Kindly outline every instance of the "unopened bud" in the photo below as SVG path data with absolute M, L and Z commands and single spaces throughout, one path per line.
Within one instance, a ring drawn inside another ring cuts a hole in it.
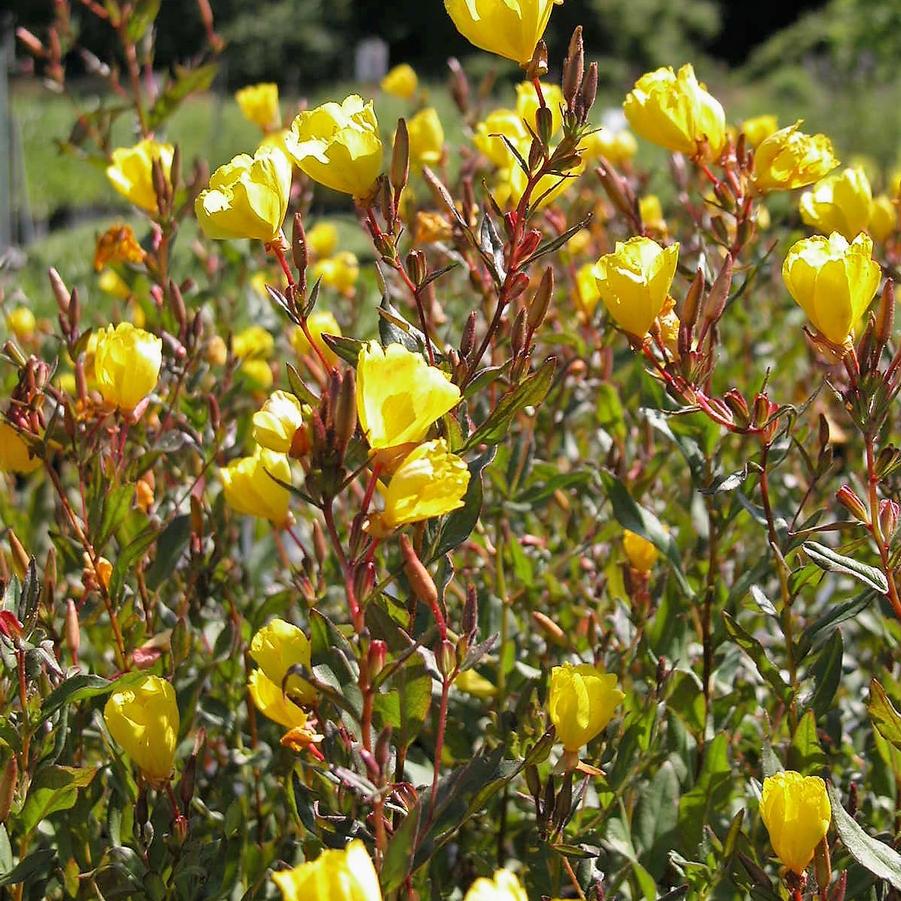
M 696 272 L 695 276 L 683 302 L 680 313 L 680 322 L 684 325 L 692 327 L 696 324 L 698 317 L 700 306 L 700 300 L 704 290 L 705 282 L 704 276 L 701 268 L 699 267 Z
M 536 229 L 531 229 L 524 235 L 519 247 L 518 259 L 525 260 L 537 250 L 541 242 L 542 236 L 541 232 Z
M 836 494 L 836 499 L 859 521 L 864 524 L 870 524 L 870 519 L 869 514 L 866 507 L 862 501 L 849 485 L 843 485 Z
M 553 131 L 553 114 L 549 107 L 545 106 L 539 106 L 536 112 L 536 124 L 538 137 L 545 146 L 549 145 Z
M 343 453 L 354 433 L 357 423 L 357 415 L 354 374 L 352 369 L 348 369 L 343 375 L 334 410 L 335 424 L 335 438 L 338 450 Z
M 68 314 L 71 300 L 71 295 L 56 269 L 51 267 L 48 271 L 48 275 L 54 295 L 61 313 Z M 76 325 L 73 321 L 72 326 Z
M 299 212 L 294 215 L 293 223 L 291 249 L 293 262 L 296 268 L 303 277 L 308 264 L 308 250 L 305 232 L 303 224 L 302 216 Z
M 507 301 L 514 300 L 522 294 L 529 287 L 529 278 L 527 274 L 523 272 L 519 272 L 514 278 L 510 287 L 507 297 Z
M 716 325 L 723 313 L 729 294 L 732 282 L 734 260 L 731 254 L 727 254 L 719 273 L 713 284 L 704 304 L 703 320 L 698 342 L 702 341 L 712 327 Z
M 370 680 L 376 678 L 382 671 L 385 665 L 387 654 L 387 643 L 382 640 L 376 639 L 371 641 L 368 651 L 367 658 L 367 663 L 368 673 Z
M 10 814 L 18 780 L 18 762 L 15 754 L 12 754 L 3 771 L 2 777 L 0 777 L 0 822 L 5 823 Z
M 27 569 L 28 570 L 30 559 L 28 554 L 13 530 L 9 528 L 8 535 L 8 540 L 11 552 L 14 572 L 20 581 L 24 580 Z
M 566 636 L 563 630 L 552 620 L 544 614 L 538 611 L 533 611 L 531 615 L 533 622 L 545 636 L 548 639 L 558 645 L 566 645 Z
M 750 423 L 751 415 L 746 400 L 737 389 L 733 388 L 724 394 L 723 399 L 726 404 L 733 415 L 737 424 L 742 427 L 746 427 Z
M 535 295 L 528 309 L 528 325 L 530 332 L 535 332 L 543 323 L 550 305 L 554 290 L 554 276 L 553 267 L 547 266 Z
M 391 758 L 391 744 L 392 730 L 390 726 L 386 726 L 379 734 L 376 744 L 374 757 L 381 773 L 386 771 Z
M 832 879 L 832 871 L 828 840 L 825 838 L 820 841 L 815 850 L 814 863 L 814 870 L 818 886 L 823 894 L 824 894 Z
M 477 631 L 478 625 L 478 597 L 475 586 L 471 583 L 467 584 L 466 600 L 464 606 L 462 620 L 462 629 L 464 634 L 473 637 Z
M 525 777 L 527 786 L 533 798 L 540 799 L 541 793 L 541 786 L 540 775 L 538 769 L 534 764 L 530 764 L 525 769 Z
M 312 528 L 313 538 L 313 546 L 315 557 L 320 568 L 324 565 L 329 556 L 329 546 L 324 532 L 318 520 L 314 519 Z
M 882 535 L 886 542 L 891 540 L 896 530 L 901 509 L 898 503 L 889 499 L 885 499 L 880 502 L 879 511 L 879 524 Z
M 461 358 L 465 359 L 470 355 L 475 348 L 475 338 L 477 315 L 475 311 L 472 311 L 467 318 L 463 330 L 459 346 Z
M 436 649 L 435 655 L 439 671 L 446 679 L 457 668 L 457 660 L 456 649 L 453 643 L 445 638 Z
M 79 649 L 80 649 L 80 628 L 78 612 L 74 600 L 69 599 L 66 606 L 65 625 L 65 631 L 66 643 L 72 657 L 73 663 L 77 665 Z
M 890 278 L 886 280 L 880 300 L 875 323 L 874 338 L 879 353 L 891 337 L 894 319 L 895 305 L 894 281 Z
M 895 446 L 890 444 L 882 448 L 878 453 L 875 466 L 875 474 L 881 480 L 885 479 L 896 471 L 901 465 L 901 451 Z
M 400 118 L 395 133 L 390 173 L 390 182 L 395 194 L 399 197 L 407 183 L 409 175 L 409 138 L 407 126 L 405 119 Z
M 584 74 L 584 50 L 582 32 L 582 26 L 577 26 L 571 38 L 566 59 L 564 63 L 562 91 L 568 109 L 573 110 L 575 99 L 581 87 Z
M 405 261 L 406 265 L 406 270 L 410 278 L 416 287 L 419 288 L 423 285 L 428 273 L 427 261 L 422 251 L 418 250 L 413 250 L 408 253 Z
M 511 349 L 514 357 L 518 357 L 524 348 L 525 344 L 526 328 L 526 318 L 525 311 L 520 309 L 515 318 L 511 331 Z
M 168 285 L 168 295 L 170 307 L 180 330 L 180 338 L 185 335 L 187 323 L 187 314 L 183 297 L 179 287 L 171 278 Z
M 439 595 L 435 583 L 427 569 L 418 558 L 409 538 L 406 534 L 401 534 L 400 539 L 401 550 L 404 560 L 404 571 L 411 588 L 416 598 L 433 609 L 437 607 Z
M 579 118 L 580 124 L 584 125 L 587 121 L 591 110 L 595 102 L 597 95 L 599 79 L 598 62 L 592 62 L 583 81 L 577 111 Z

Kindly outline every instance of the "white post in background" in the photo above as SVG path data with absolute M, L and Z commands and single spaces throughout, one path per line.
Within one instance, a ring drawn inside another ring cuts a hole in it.
M 12 245 L 13 235 L 12 209 L 13 157 L 12 130 L 12 114 L 9 93 L 8 71 L 12 64 L 12 48 L 13 33 L 11 16 L 4 14 L 0 20 L 0 253 Z

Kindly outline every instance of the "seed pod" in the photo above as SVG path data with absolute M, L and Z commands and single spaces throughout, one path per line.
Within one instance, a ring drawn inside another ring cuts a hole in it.
M 582 83 L 582 87 L 577 108 L 577 112 L 580 124 L 583 125 L 587 122 L 590 112 L 595 102 L 597 94 L 599 77 L 598 65 L 596 62 L 592 62 L 589 67 L 588 72 Z
M 405 268 L 411 280 L 417 288 L 421 287 L 427 276 L 427 262 L 425 256 L 421 250 L 412 250 L 407 255 L 405 262 Z
M 562 88 L 563 94 L 567 107 L 570 111 L 574 111 L 574 102 L 581 87 L 584 74 L 584 49 L 582 33 L 582 26 L 577 26 L 571 38 L 566 59 L 564 63 Z
M 348 369 L 342 379 L 335 406 L 335 437 L 337 449 L 342 456 L 356 429 L 357 421 L 357 415 L 354 374 L 352 369 Z
M 460 342 L 460 354 L 463 359 L 468 358 L 475 348 L 475 336 L 477 315 L 473 310 L 469 315 L 464 326 Z

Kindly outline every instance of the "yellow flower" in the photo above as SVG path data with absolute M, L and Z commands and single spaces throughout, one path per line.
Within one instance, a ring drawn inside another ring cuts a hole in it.
M 861 234 L 850 244 L 841 234 L 834 233 L 828 238 L 818 235 L 799 241 L 791 247 L 783 265 L 782 276 L 788 290 L 794 299 L 804 310 L 814 327 L 833 344 L 843 345 L 861 319 L 880 284 L 881 272 L 879 264 L 872 259 L 873 242 L 869 236 Z
M 255 633 L 251 642 L 250 655 L 259 666 L 266 678 L 275 684 L 280 692 L 287 673 L 292 666 L 301 665 L 310 671 L 311 666 L 311 650 L 309 642 L 303 631 L 298 627 L 277 617 Z M 284 686 L 285 693 L 300 704 L 312 704 L 316 698 L 316 692 L 310 683 L 296 674 L 291 674 Z
M 535 87 L 532 82 L 527 81 L 516 85 L 516 91 L 517 97 L 515 109 L 518 116 L 526 122 L 531 129 L 537 133 L 537 111 L 540 105 Z M 565 101 L 561 87 L 555 84 L 548 84 L 542 83 L 541 87 L 545 102 L 552 115 L 552 124 L 551 135 L 555 134 L 562 126 Z
M 107 175 L 114 188 L 131 203 L 152 214 L 158 211 L 157 195 L 154 186 L 152 172 L 153 160 L 159 159 L 165 178 L 170 179 L 174 149 L 172 145 L 161 143 L 151 139 L 144 139 L 132 147 L 115 149 L 111 155 L 111 163 L 106 170 Z
M 257 709 L 264 715 L 287 729 L 302 728 L 306 725 L 308 718 L 304 710 L 285 696 L 282 692 L 281 687 L 265 676 L 261 669 L 257 669 L 250 673 L 248 681 L 248 690 Z
M 332 313 L 324 310 L 315 310 L 307 319 L 307 328 L 316 346 L 330 365 L 335 365 L 338 360 L 337 354 L 322 340 L 322 335 L 342 336 L 342 332 L 340 326 Z M 314 353 L 302 329 L 298 327 L 291 333 L 291 342 L 295 351 L 299 356 L 310 355 Z
M 659 551 L 651 542 L 639 535 L 629 530 L 625 530 L 623 536 L 623 546 L 631 567 L 640 572 L 646 573 L 650 571 L 659 556 Z
M 825 176 L 839 164 L 839 160 L 835 157 L 831 141 L 824 134 L 808 135 L 799 130 L 800 120 L 793 125 L 779 130 L 763 140 L 756 150 L 753 167 L 753 176 L 755 185 L 759 191 L 790 190 L 812 184 Z
M 505 136 L 518 149 L 525 149 L 528 153 L 528 145 L 531 140 L 522 117 L 516 111 L 508 109 L 495 109 L 481 122 L 476 125 L 473 141 L 478 150 L 496 166 L 505 168 L 515 163 L 515 158 L 501 136 Z
M 497 690 L 494 684 L 473 669 L 469 669 L 462 672 L 458 675 L 453 684 L 458 689 L 463 692 L 479 698 L 485 699 L 494 697 Z
M 745 135 L 747 141 L 751 148 L 756 148 L 767 138 L 778 130 L 778 121 L 777 117 L 771 114 L 765 114 L 747 119 L 741 124 L 741 130 Z
M 98 287 L 105 293 L 123 300 L 129 299 L 132 295 L 132 290 L 124 279 L 114 269 L 107 269 L 102 272 L 98 278 Z
M 282 526 L 288 521 L 289 513 L 290 492 L 282 483 L 288 484 L 292 481 L 290 465 L 287 456 L 258 447 L 254 455 L 233 461 L 221 471 L 224 495 L 227 504 L 239 513 L 267 519 L 277 526 Z
M 839 232 L 849 241 L 866 229 L 870 221 L 872 194 L 869 181 L 862 168 L 849 167 L 818 182 L 812 189 L 801 196 L 800 209 L 802 220 L 821 233 Z
M 377 342 L 370 342 L 360 350 L 357 368 L 356 395 L 359 422 L 371 448 L 375 450 L 391 448 L 403 444 L 422 441 L 433 423 L 459 403 L 460 391 L 443 371 L 428 364 L 420 354 L 411 352 L 399 344 L 389 344 L 384 350 Z
M 624 243 L 617 242 L 614 252 L 601 257 L 594 269 L 601 297 L 611 316 L 623 330 L 638 338 L 643 338 L 663 308 L 674 276 L 679 254 L 679 244 L 673 244 L 665 249 L 651 239 L 644 237 L 633 237 Z
M 214 239 L 236 239 L 249 238 L 271 243 L 279 236 L 287 210 L 292 178 L 291 166 L 284 153 L 275 149 L 261 148 L 253 157 L 243 153 L 217 169 L 210 179 L 209 188 L 201 192 L 195 202 L 195 212 L 199 223 L 207 236 Z
M 145 261 L 146 253 L 138 242 L 131 226 L 127 225 L 116 225 L 110 227 L 97 239 L 94 258 L 94 268 L 98 273 L 110 262 L 121 262 L 139 265 Z
M 362 841 L 357 839 L 350 842 L 344 850 L 325 850 L 314 860 L 299 865 L 290 870 L 275 872 L 272 877 L 282 892 L 283 901 L 383 901 L 376 871 Z
M 418 86 L 418 78 L 416 72 L 409 64 L 403 63 L 394 67 L 385 75 L 380 84 L 381 90 L 390 95 L 406 100 L 411 99 L 416 93 Z
M 702 151 L 705 158 L 715 158 L 719 156 L 726 139 L 725 115 L 722 106 L 697 80 L 692 65 L 686 64 L 676 74 L 671 67 L 661 68 L 641 76 L 623 104 L 625 115 L 635 132 L 646 139 L 667 149 L 693 156 Z
M 530 193 L 532 209 L 542 209 L 556 200 L 584 172 L 585 166 L 584 162 L 580 162 L 565 175 L 549 174 L 542 177 Z M 494 188 L 494 198 L 503 209 L 518 205 L 528 184 L 528 179 L 518 162 L 514 162 L 508 167 L 498 172 L 498 180 Z
M 335 253 L 338 245 L 338 230 L 334 223 L 326 222 L 317 222 L 306 234 L 306 245 L 309 252 L 317 258 L 323 258 L 331 256 Z
M 576 303 L 582 313 L 588 318 L 592 317 L 601 297 L 595 276 L 595 264 L 587 263 L 578 269 L 576 275 Z
M 93 382 L 105 401 L 127 412 L 135 409 L 156 387 L 162 362 L 162 339 L 124 321 L 115 327 L 111 325 L 94 333 L 96 337 L 93 365 Z
M 615 674 L 607 674 L 591 664 L 563 664 L 552 669 L 547 703 L 550 718 L 556 730 L 556 736 L 567 752 L 577 752 L 603 730 L 611 720 L 614 712 L 626 695 L 616 687 L 617 682 Z
M 831 807 L 824 781 L 820 777 L 809 776 L 805 777 L 794 771 L 777 772 L 764 780 L 760 811 L 763 821 L 767 828 L 774 851 L 784 866 L 798 875 L 803 874 L 812 859 L 816 848 L 827 834 L 831 821 Z
M 40 467 L 42 462 L 40 458 L 32 456 L 28 445 L 15 428 L 5 421 L 0 420 L 0 472 L 27 474 Z
M 34 332 L 37 324 L 36 318 L 31 309 L 25 306 L 18 306 L 9 312 L 6 317 L 6 324 L 9 329 L 18 339 L 23 340 L 30 338 Z
M 432 166 L 438 163 L 442 159 L 445 137 L 443 127 L 437 112 L 434 108 L 429 107 L 420 111 L 407 121 L 409 140 L 410 163 L 414 170 L 419 170 L 426 166 Z
M 654 231 L 661 232 L 666 232 L 666 222 L 664 217 L 661 203 L 659 197 L 653 194 L 649 194 L 639 198 L 639 210 L 641 218 L 646 227 Z
M 208 363 L 213 366 L 222 366 L 226 363 L 228 356 L 228 351 L 226 342 L 221 336 L 213 334 L 210 338 L 206 345 L 205 358 Z
M 480 877 L 474 881 L 464 897 L 464 901 L 528 901 L 528 896 L 525 890 L 514 873 L 505 869 L 498 869 L 492 878 Z
M 311 266 L 311 281 L 321 279 L 323 284 L 333 288 L 343 294 L 350 294 L 354 289 L 359 277 L 360 269 L 356 255 L 348 251 L 341 251 L 332 257 L 320 259 Z
M 251 358 L 243 361 L 240 368 L 240 373 L 256 387 L 262 389 L 268 389 L 274 384 L 274 379 L 271 366 L 266 360 L 258 358 Z
M 425 245 L 449 240 L 453 235 L 453 230 L 446 217 L 439 213 L 428 211 L 417 211 L 416 216 L 414 234 L 414 244 L 419 245 Z
M 538 41 L 542 38 L 554 7 L 563 0 L 445 0 L 445 7 L 459 32 L 476 47 L 522 64 L 527 64 L 531 59 Z
M 246 328 L 233 337 L 232 346 L 234 355 L 239 358 L 251 357 L 260 358 L 267 358 L 271 356 L 274 348 L 274 339 L 271 333 L 262 326 L 254 325 Z
M 279 105 L 279 92 L 277 84 L 271 83 L 261 83 L 245 87 L 235 92 L 235 97 L 241 112 L 246 119 L 267 132 L 279 127 L 281 120 Z
M 275 391 L 267 400 L 261 409 L 253 415 L 253 438 L 260 446 L 277 453 L 287 454 L 290 450 L 296 431 L 303 427 L 303 405 L 293 394 L 283 391 Z
M 289 150 L 299 168 L 315 181 L 331 189 L 360 198 L 369 196 L 381 171 L 383 150 L 372 102 L 365 103 L 359 95 L 350 95 L 341 103 L 329 102 L 315 109 L 300 113 L 293 122 L 287 141 Z
M 603 128 L 590 133 L 583 138 L 580 148 L 586 160 L 595 160 L 602 156 L 614 165 L 620 167 L 632 160 L 637 152 L 637 142 L 633 134 L 625 129 L 615 131 L 611 129 Z
M 456 455 L 449 452 L 444 438 L 422 443 L 408 454 L 394 472 L 384 495 L 384 511 L 374 517 L 376 530 L 390 530 L 402 525 L 438 517 L 461 507 L 469 483 L 470 473 L 464 461 Z
M 898 209 L 890 197 L 884 194 L 876 197 L 873 201 L 868 229 L 871 235 L 879 242 L 885 242 L 891 234 L 898 230 Z
M 104 708 L 104 719 L 111 735 L 148 779 L 158 782 L 168 779 L 173 770 L 180 720 L 174 689 L 168 681 L 155 675 L 143 675 L 134 685 L 112 692 Z

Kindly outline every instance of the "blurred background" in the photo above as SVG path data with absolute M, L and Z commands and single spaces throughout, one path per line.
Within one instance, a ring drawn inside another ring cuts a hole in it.
M 763 112 L 777 114 L 782 125 L 804 118 L 807 130 L 828 132 L 845 162 L 866 150 L 866 164 L 882 174 L 901 161 L 901 0 L 756 0 L 569 0 L 554 11 L 548 35 L 552 76 L 557 73 L 573 26 L 583 24 L 588 57 L 600 61 L 599 111 L 615 111 L 636 77 L 652 68 L 689 62 L 722 102 L 732 123 Z M 498 104 L 511 105 L 510 85 L 518 79 L 518 68 L 468 45 L 456 32 L 438 0 L 211 0 L 218 31 L 227 43 L 210 93 L 189 98 L 176 115 L 165 137 L 181 143 L 186 159 L 198 154 L 216 165 L 257 145 L 257 129 L 241 119 L 231 93 L 241 85 L 266 80 L 279 82 L 286 112 L 299 103 L 341 98 L 351 90 L 377 96 L 376 84 L 386 68 L 404 60 L 416 68 L 444 122 L 450 144 L 461 126 L 445 87 L 447 56 L 457 55 L 473 80 L 493 72 L 498 77 L 492 89 Z M 105 219 L 128 212 L 106 182 L 101 160 L 75 159 L 65 142 L 77 114 L 70 99 L 49 92 L 13 35 L 17 25 L 41 34 L 51 17 L 52 0 L 4 0 L 0 26 L 0 247 L 28 248 L 18 260 L 26 279 L 78 248 L 79 254 Z M 157 32 L 157 68 L 161 74 L 190 59 L 203 42 L 203 28 L 193 0 L 162 0 Z M 105 59 L 116 53 L 109 28 L 73 5 L 81 46 Z M 70 55 L 67 79 L 85 109 L 103 103 L 102 84 L 88 74 L 84 56 Z M 380 95 L 375 106 L 387 135 L 410 106 Z M 122 144 L 134 140 L 128 123 L 120 121 Z

